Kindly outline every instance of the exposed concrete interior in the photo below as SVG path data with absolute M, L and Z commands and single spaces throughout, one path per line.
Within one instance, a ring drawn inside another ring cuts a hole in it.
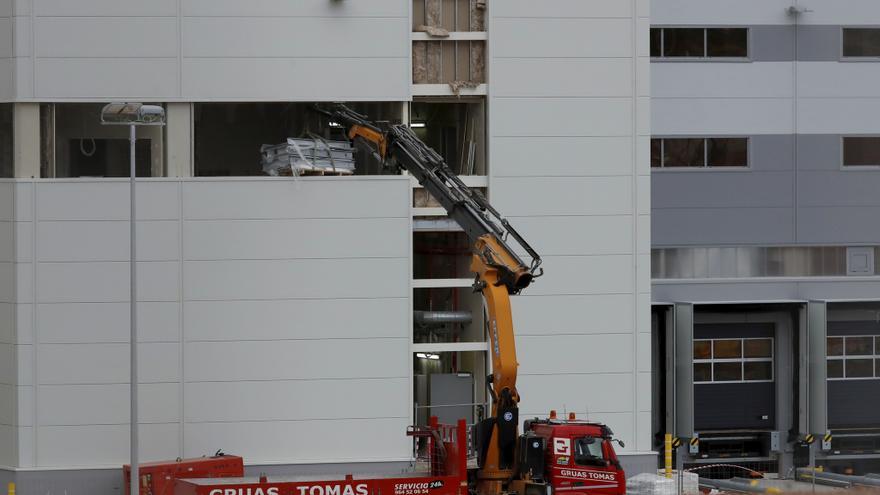
M 426 32 L 432 39 L 427 41 L 417 40 L 412 43 L 412 83 L 417 84 L 434 84 L 473 85 L 485 83 L 485 64 L 486 40 L 458 40 L 448 39 L 452 32 L 485 32 L 485 13 L 486 5 L 484 0 L 413 0 L 413 32 Z
M 410 121 L 414 131 L 419 137 L 446 159 L 453 171 L 460 175 L 486 175 L 486 130 L 485 101 L 480 97 L 460 98 L 427 98 L 414 100 L 410 106 Z

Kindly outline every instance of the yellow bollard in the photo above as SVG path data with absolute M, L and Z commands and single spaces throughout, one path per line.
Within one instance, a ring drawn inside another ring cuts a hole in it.
M 665 450 L 664 454 L 665 466 L 665 476 L 668 480 L 672 478 L 672 435 L 668 433 L 665 436 L 664 442 Z
M 8 495 L 15 495 L 16 493 L 16 487 L 14 482 L 9 482 L 8 485 L 7 489 Z

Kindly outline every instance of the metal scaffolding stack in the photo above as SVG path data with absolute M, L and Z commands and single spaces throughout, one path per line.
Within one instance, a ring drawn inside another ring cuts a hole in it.
M 278 145 L 265 145 L 261 146 L 262 168 L 265 173 L 272 176 L 287 175 L 353 175 L 355 168 L 353 149 L 350 143 L 346 141 L 331 141 L 318 138 L 288 138 L 286 142 Z

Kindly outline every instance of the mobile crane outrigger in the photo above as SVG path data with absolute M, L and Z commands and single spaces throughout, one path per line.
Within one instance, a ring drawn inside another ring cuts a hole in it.
M 394 165 L 410 173 L 441 205 L 463 230 L 472 245 L 471 271 L 475 274 L 474 290 L 483 295 L 488 316 L 487 326 L 492 358 L 492 373 L 486 378 L 492 401 L 491 415 L 476 425 L 474 436 L 478 459 L 476 472 L 467 472 L 465 423 L 460 420 L 457 426 L 439 425 L 434 419 L 427 428 L 410 428 L 409 435 L 427 437 L 433 452 L 442 454 L 433 458 L 429 475 L 347 477 L 343 480 L 297 479 L 248 481 L 242 478 L 177 479 L 174 494 L 179 495 L 550 495 L 625 495 L 625 477 L 613 447 L 611 430 L 605 425 L 577 420 L 573 414 L 566 420 L 557 418 L 552 410 L 549 419 L 526 420 L 523 435 L 518 434 L 520 396 L 516 388 L 517 366 L 510 298 L 529 286 L 542 272 L 540 256 L 479 192 L 472 190 L 450 169 L 441 156 L 419 139 L 408 126 L 373 122 L 340 103 L 316 108 L 331 121 L 343 127 L 356 149 L 370 153 L 384 165 Z M 530 258 L 527 264 L 514 250 L 512 241 Z M 160 463 L 156 470 L 181 470 L 179 466 Z

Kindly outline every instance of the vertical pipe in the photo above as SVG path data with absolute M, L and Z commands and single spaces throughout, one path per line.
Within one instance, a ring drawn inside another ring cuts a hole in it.
M 664 440 L 664 454 L 665 476 L 668 480 L 672 478 L 672 435 L 666 432 Z
M 9 482 L 7 486 L 7 491 L 8 495 L 16 495 L 16 486 L 14 482 Z
M 139 495 L 138 442 L 138 414 L 137 399 L 138 393 L 137 358 L 137 326 L 136 322 L 137 314 L 136 265 L 136 132 L 136 127 L 133 123 L 130 127 L 130 437 L 130 460 L 131 466 L 130 495 Z

